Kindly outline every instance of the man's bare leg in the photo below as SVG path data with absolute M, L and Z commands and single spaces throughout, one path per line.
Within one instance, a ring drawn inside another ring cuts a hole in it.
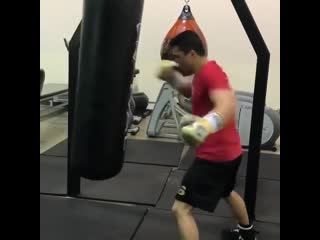
M 226 231 L 224 232 L 226 240 L 227 239 L 235 239 L 235 236 L 240 239 L 247 240 L 256 240 L 256 234 L 259 233 L 255 231 L 252 224 L 250 222 L 245 204 L 244 200 L 243 200 L 239 194 L 234 191 L 232 191 L 228 197 L 226 199 L 227 202 L 231 208 L 233 214 L 238 221 L 238 227 L 230 232 L 231 231 Z
M 239 194 L 234 191 L 232 191 L 230 195 L 225 199 L 231 208 L 233 214 L 236 218 L 240 224 L 246 226 L 250 224 L 248 215 L 244 200 L 243 200 Z
M 173 205 L 172 210 L 176 218 L 177 223 L 179 232 L 181 237 L 181 240 L 199 240 L 199 234 L 197 225 L 191 211 L 192 211 L 192 206 L 190 206 L 190 205 L 177 200 L 176 199 Z

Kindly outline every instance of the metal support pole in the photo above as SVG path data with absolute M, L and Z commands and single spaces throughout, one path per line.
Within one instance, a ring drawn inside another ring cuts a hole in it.
M 69 85 L 68 89 L 69 89 L 68 99 L 69 104 L 68 109 L 68 163 L 67 186 L 67 195 L 73 197 L 77 197 L 80 193 L 81 179 L 76 167 L 75 166 L 74 161 L 71 157 L 71 146 L 72 136 L 73 122 L 74 104 L 76 91 L 78 70 L 79 50 L 80 44 L 81 22 L 80 22 L 68 46 L 69 56 Z
M 245 201 L 250 219 L 255 221 L 255 212 L 258 176 L 259 170 L 259 162 L 263 125 L 263 121 L 265 102 L 268 78 L 270 54 L 252 15 L 245 1 L 243 0 L 231 0 L 232 3 L 251 43 L 257 56 L 257 61 L 255 82 L 252 112 L 248 158 L 245 191 Z

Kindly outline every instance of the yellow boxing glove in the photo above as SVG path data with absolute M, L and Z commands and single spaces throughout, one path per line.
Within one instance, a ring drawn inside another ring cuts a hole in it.
M 224 123 L 222 118 L 219 113 L 212 112 L 210 113 L 203 117 L 204 118 L 192 116 L 190 122 L 184 125 L 182 125 L 181 130 L 182 137 L 183 139 L 188 145 L 193 146 L 197 146 L 204 142 L 209 135 L 214 133 L 218 131 L 222 128 L 223 128 Z M 187 122 L 186 120 L 185 118 L 185 122 Z
M 179 65 L 176 62 L 167 60 L 162 60 L 158 69 L 157 70 L 156 76 L 160 79 L 161 79 L 165 81 L 170 81 L 172 77 L 173 73 L 173 68 Z

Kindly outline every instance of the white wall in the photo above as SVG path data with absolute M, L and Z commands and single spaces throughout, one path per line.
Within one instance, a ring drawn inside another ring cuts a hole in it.
M 210 59 L 215 59 L 225 68 L 235 89 L 253 91 L 256 61 L 256 56 L 230 1 L 220 0 L 203 0 L 199 1 L 191 0 L 190 4 L 194 17 L 207 39 Z M 41 67 L 45 68 L 47 77 L 46 82 L 67 83 L 67 52 L 63 43 L 63 37 L 70 39 L 81 18 L 82 10 L 82 1 L 78 0 L 41 0 L 41 43 L 40 47 Z M 159 61 L 160 55 L 160 45 L 167 32 L 175 22 L 183 7 L 184 1 L 163 0 L 159 1 L 151 0 L 145 0 L 136 67 L 141 70 L 136 80 L 140 91 L 144 91 L 149 97 L 150 101 L 155 101 L 162 83 L 154 77 L 154 71 Z M 269 77 L 267 96 L 267 105 L 274 108 L 280 108 L 280 0 L 246 0 L 248 5 L 271 53 Z
M 46 78 L 45 83 L 68 83 L 68 53 L 64 43 L 63 38 L 70 40 L 82 16 L 82 0 L 40 0 L 40 67 L 44 68 L 46 73 Z

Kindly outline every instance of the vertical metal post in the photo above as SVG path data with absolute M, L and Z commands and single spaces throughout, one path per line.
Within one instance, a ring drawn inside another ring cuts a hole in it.
M 67 185 L 67 195 L 70 196 L 75 197 L 80 194 L 81 184 L 81 180 L 80 175 L 77 170 L 74 163 L 74 159 L 71 158 L 71 146 L 72 136 L 73 122 L 74 104 L 76 92 L 77 83 L 78 67 L 79 53 L 80 41 L 81 25 L 81 21 L 70 41 L 68 49 L 69 53 L 69 84 L 68 91 L 69 89 L 68 100 L 68 162 Z
M 231 0 L 233 6 L 236 11 L 241 22 L 252 45 L 257 56 L 257 61 L 255 81 L 253 102 L 250 135 L 247 169 L 245 192 L 245 202 L 247 206 L 249 217 L 251 220 L 255 220 L 255 212 L 257 188 L 259 169 L 259 162 L 263 125 L 263 119 L 268 78 L 270 54 L 268 49 L 263 39 L 252 15 L 245 1 L 246 0 Z

